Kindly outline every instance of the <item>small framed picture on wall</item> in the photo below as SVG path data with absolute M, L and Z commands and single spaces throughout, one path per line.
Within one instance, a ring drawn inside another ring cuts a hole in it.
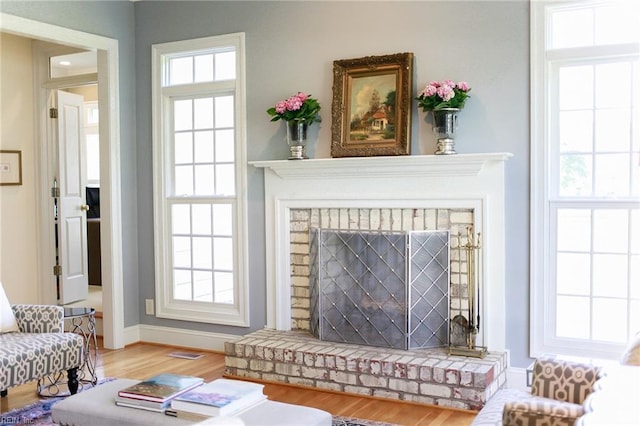
M 22 174 L 21 151 L 15 150 L 0 150 L 0 185 L 22 185 Z

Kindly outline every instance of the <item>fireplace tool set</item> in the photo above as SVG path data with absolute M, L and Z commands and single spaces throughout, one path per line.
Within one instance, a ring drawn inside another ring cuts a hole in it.
M 477 345 L 477 338 L 480 331 L 481 275 L 481 270 L 475 266 L 481 266 L 481 251 L 480 232 L 474 239 L 473 226 L 468 226 L 467 231 L 466 241 L 463 245 L 463 236 L 459 232 L 457 238 L 457 247 L 452 247 L 452 250 L 457 249 L 460 265 L 458 273 L 457 311 L 451 320 L 450 326 L 449 355 L 469 356 L 483 359 L 487 353 L 487 347 Z M 465 286 L 467 291 L 467 307 L 464 306 L 464 292 Z M 466 262 L 462 261 L 466 258 Z

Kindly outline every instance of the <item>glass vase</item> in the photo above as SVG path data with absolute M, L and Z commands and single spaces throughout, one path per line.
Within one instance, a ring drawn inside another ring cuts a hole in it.
M 307 137 L 307 132 L 309 123 L 305 120 L 291 120 L 286 122 L 287 136 L 287 142 L 290 148 L 290 153 L 289 160 L 298 160 L 307 159 L 305 153 L 305 149 Z

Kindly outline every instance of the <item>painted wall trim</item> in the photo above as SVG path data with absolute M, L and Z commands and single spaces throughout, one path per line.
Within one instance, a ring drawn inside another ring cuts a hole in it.
M 205 332 L 168 327 L 148 325 L 142 324 L 126 328 L 124 333 L 125 337 L 125 344 L 128 345 L 140 342 L 156 343 L 165 345 L 213 351 L 224 351 L 224 343 L 239 340 L 242 336 Z

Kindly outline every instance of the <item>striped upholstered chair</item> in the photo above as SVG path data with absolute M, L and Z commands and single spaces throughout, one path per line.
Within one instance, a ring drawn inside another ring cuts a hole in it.
M 71 393 L 76 393 L 78 388 L 77 371 L 83 360 L 83 339 L 79 334 L 64 332 L 63 310 L 62 306 L 48 305 L 11 305 L 17 328 L 0 333 L 0 396 L 6 396 L 8 388 L 32 381 L 55 373 L 67 371 L 68 386 Z

